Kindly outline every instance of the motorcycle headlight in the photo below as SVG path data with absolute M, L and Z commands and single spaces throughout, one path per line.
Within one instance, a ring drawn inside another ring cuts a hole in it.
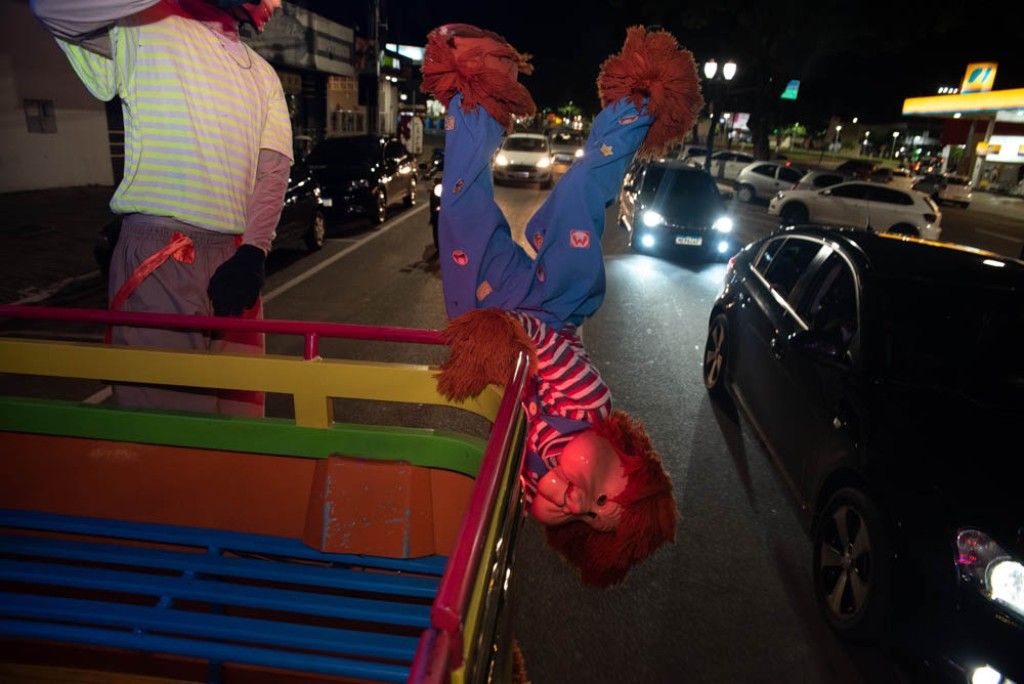
M 574 157 L 576 158 L 580 158 L 584 156 L 584 150 L 583 148 L 579 148 L 575 150 Z
M 664 217 L 660 214 L 652 210 L 646 210 L 642 216 L 642 220 L 645 226 L 651 227 L 655 227 L 664 223 Z
M 551 162 L 550 157 L 544 156 L 539 159 L 536 163 L 537 168 L 546 168 L 550 166 Z
M 357 179 L 355 180 L 351 180 L 349 184 L 350 189 L 356 190 L 354 189 L 367 188 L 369 185 L 369 181 L 366 179 Z
M 712 224 L 712 228 L 717 231 L 725 233 L 731 232 L 733 228 L 733 221 L 730 217 L 724 216 L 719 218 Z
M 1024 564 L 1014 558 L 985 533 L 975 529 L 966 529 L 959 532 L 956 539 L 957 553 L 956 561 L 962 581 L 972 585 L 987 598 L 1011 610 L 1024 618 Z
M 495 157 L 495 164 L 498 166 L 507 166 L 509 163 L 509 159 L 504 154 L 500 153 Z
M 433 193 L 436 197 L 440 198 L 442 194 L 442 185 L 441 183 L 437 183 L 434 187 L 433 189 Z

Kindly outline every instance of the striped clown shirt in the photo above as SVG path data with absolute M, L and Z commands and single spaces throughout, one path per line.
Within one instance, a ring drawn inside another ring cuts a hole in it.
M 528 418 L 527 431 L 527 454 L 522 481 L 526 501 L 530 504 L 535 496 L 539 477 L 558 464 L 558 460 L 566 445 L 577 433 L 563 434 L 545 418 L 555 416 L 594 425 L 607 418 L 611 411 L 611 394 L 578 337 L 574 325 L 556 331 L 531 315 L 521 312 L 513 312 L 531 339 L 538 357 L 537 374 L 531 379 L 523 401 Z
M 57 40 L 90 93 L 103 101 L 121 97 L 125 124 L 125 176 L 110 202 L 111 210 L 118 214 L 137 213 L 171 217 L 197 227 L 221 233 L 238 234 L 244 233 L 248 200 L 254 186 L 259 149 L 268 149 L 293 159 L 290 121 L 281 83 L 273 68 L 249 47 L 225 37 L 206 24 L 174 14 L 166 14 L 154 20 L 131 17 L 108 29 L 113 54 L 109 58 L 75 44 Z

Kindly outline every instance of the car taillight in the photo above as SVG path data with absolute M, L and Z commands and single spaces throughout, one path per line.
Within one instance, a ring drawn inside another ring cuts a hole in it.
M 934 214 L 928 213 L 923 215 L 924 218 L 926 222 L 930 223 L 934 223 L 938 217 Z
M 725 275 L 726 279 L 733 272 L 735 265 L 737 257 L 735 255 L 728 260 Z

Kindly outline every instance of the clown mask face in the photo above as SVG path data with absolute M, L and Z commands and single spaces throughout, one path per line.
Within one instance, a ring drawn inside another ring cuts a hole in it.
M 627 479 L 618 456 L 607 439 L 587 430 L 579 434 L 566 445 L 557 465 L 542 476 L 538 483 L 537 494 L 530 508 L 531 515 L 544 525 L 559 525 L 578 519 L 598 531 L 610 531 L 616 528 L 621 517 L 622 507 L 614 499 L 625 490 Z

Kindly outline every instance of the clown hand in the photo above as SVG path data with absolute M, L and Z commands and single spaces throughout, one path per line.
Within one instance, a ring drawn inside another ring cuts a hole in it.
M 263 286 L 265 278 L 265 254 L 263 250 L 253 245 L 241 245 L 233 256 L 218 267 L 209 281 L 207 293 L 210 298 L 216 316 L 239 316 L 245 310 L 254 306 Z
M 449 357 L 436 376 L 438 391 L 448 399 L 458 401 L 480 394 L 488 384 L 504 385 L 512 378 L 518 353 L 523 352 L 529 355 L 532 369 L 536 367 L 536 353 L 525 331 L 512 314 L 499 309 L 490 308 L 472 310 L 451 321 L 442 333 L 449 348 Z

